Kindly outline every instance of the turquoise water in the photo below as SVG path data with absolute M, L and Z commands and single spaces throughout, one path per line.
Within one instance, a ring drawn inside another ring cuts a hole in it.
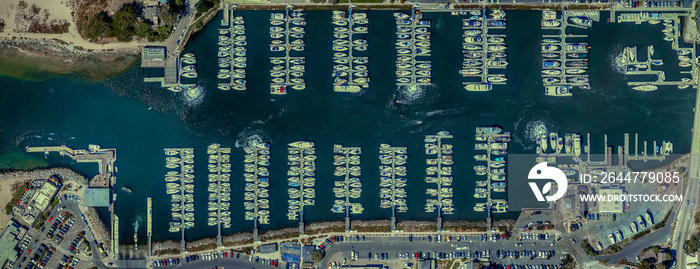
M 118 149 L 117 214 L 120 218 L 121 243 L 131 243 L 134 221 L 144 225 L 147 196 L 154 197 L 154 240 L 177 239 L 180 235 L 166 232 L 170 213 L 169 196 L 165 192 L 165 147 L 194 147 L 196 160 L 195 227 L 186 234 L 189 240 L 215 235 L 216 231 L 206 225 L 206 145 L 216 143 L 237 148 L 232 155 L 232 184 L 243 187 L 241 145 L 253 138 L 271 142 L 271 225 L 261 225 L 262 231 L 296 226 L 296 222 L 287 220 L 286 143 L 298 140 L 316 141 L 317 165 L 316 206 L 305 208 L 306 221 L 342 220 L 344 215 L 329 212 L 335 197 L 320 195 L 333 191 L 332 147 L 335 143 L 362 147 L 363 191 L 361 200 L 366 211 L 353 219 L 388 219 L 392 212 L 379 208 L 378 146 L 382 143 L 409 147 L 408 213 L 398 214 L 398 219 L 434 220 L 436 213 L 424 213 L 425 189 L 434 186 L 423 182 L 426 170 L 423 137 L 447 129 L 456 137 L 450 141 L 455 147 L 453 168 L 456 212 L 444 219 L 484 220 L 486 213 L 472 213 L 474 181 L 474 130 L 476 126 L 498 124 L 515 135 L 509 153 L 534 153 L 532 130 L 538 124 L 545 124 L 550 131 L 591 133 L 593 145 L 602 145 L 604 133 L 608 134 L 610 145 L 620 145 L 625 132 L 638 132 L 643 140 L 672 140 L 677 154 L 689 151 L 695 91 L 662 87 L 656 92 L 635 92 L 626 85 L 627 78 L 613 67 L 611 61 L 627 45 L 656 46 L 656 57 L 664 57 L 667 80 L 680 79 L 678 63 L 669 43 L 662 41 L 661 25 L 645 25 L 596 23 L 591 31 L 577 30 L 572 32 L 589 34 L 592 90 L 575 90 L 573 98 L 544 97 L 540 73 L 540 12 L 508 11 L 507 43 L 508 49 L 508 86 L 495 86 L 492 92 L 474 93 L 464 91 L 458 71 L 461 66 L 461 18 L 444 13 L 426 13 L 425 17 L 433 21 L 433 85 L 412 93 L 395 86 L 395 28 L 392 12 L 369 11 L 370 88 L 356 94 L 341 94 L 332 92 L 332 28 L 329 11 L 307 11 L 306 43 L 307 53 L 306 91 L 291 91 L 287 96 L 270 96 L 269 91 L 269 11 L 242 11 L 248 30 L 248 90 L 244 92 L 216 90 L 216 45 L 218 18 L 193 37 L 185 52 L 195 52 L 198 60 L 199 82 L 205 89 L 202 97 L 188 102 L 181 93 L 173 93 L 142 81 L 144 76 L 157 75 L 158 71 L 133 68 L 117 78 L 98 83 L 88 83 L 72 76 L 63 76 L 40 82 L 28 82 L 0 77 L 0 139 L 3 152 L 22 152 L 25 146 L 65 144 L 74 148 L 84 148 L 93 143 Z M 243 191 L 232 193 L 232 228 L 223 230 L 225 234 L 252 230 L 252 222 L 243 222 Z M 91 177 L 97 171 L 95 164 L 72 164 L 68 159 L 52 155 L 47 159 L 51 165 L 69 165 Z M 130 186 L 134 193 L 128 194 L 120 190 L 122 186 Z M 514 218 L 517 213 L 507 213 L 495 218 Z M 593 153 L 603 153 L 601 147 L 593 147 Z

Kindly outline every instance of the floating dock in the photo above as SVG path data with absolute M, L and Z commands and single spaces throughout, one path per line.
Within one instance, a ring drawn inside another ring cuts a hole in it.
M 680 61 L 679 66 L 692 69 L 689 71 L 681 71 L 681 73 L 690 74 L 692 78 L 683 78 L 679 81 L 666 81 L 665 71 L 657 70 L 653 70 L 652 67 L 657 66 L 662 66 L 664 63 L 663 59 L 655 59 L 652 57 L 654 52 L 654 47 L 651 45 L 647 47 L 647 54 L 644 60 L 641 60 L 637 51 L 637 47 L 626 47 L 621 55 L 616 58 L 617 64 L 625 68 L 625 75 L 656 75 L 656 81 L 631 81 L 627 83 L 635 90 L 642 91 L 652 91 L 657 90 L 659 86 L 665 85 L 670 86 L 677 86 L 678 89 L 684 89 L 692 86 L 697 88 L 697 63 L 692 60 L 695 56 L 694 49 L 685 48 L 683 49 L 677 49 L 678 60 Z M 675 35 L 674 32 L 667 32 L 666 39 L 675 40 L 669 35 Z
M 505 29 L 506 25 L 506 16 L 504 10 L 493 10 L 489 16 L 486 16 L 486 9 L 481 10 L 468 10 L 462 13 L 465 17 L 462 20 L 462 27 L 464 30 L 463 39 L 463 48 L 464 58 L 463 67 L 459 74 L 472 81 L 463 82 L 467 91 L 490 91 L 493 85 L 505 85 L 507 80 L 504 74 L 489 73 L 489 70 L 498 69 L 504 69 L 507 67 L 505 39 L 507 35 L 501 34 L 494 34 L 489 32 L 490 29 Z M 480 81 L 474 81 L 470 78 L 478 78 Z
M 349 219 L 351 214 L 361 214 L 364 210 L 363 206 L 359 203 L 354 203 L 350 200 L 360 198 L 362 191 L 362 184 L 359 177 L 361 176 L 360 157 L 361 147 L 347 147 L 337 144 L 334 147 L 334 164 L 336 167 L 334 174 L 339 180 L 335 180 L 335 186 L 333 190 L 336 198 L 343 198 L 335 200 L 333 207 L 331 208 L 331 212 L 336 213 L 346 213 L 346 231 L 350 231 Z
M 218 89 L 223 90 L 237 90 L 241 91 L 247 89 L 246 75 L 247 59 L 247 52 L 246 48 L 247 44 L 245 23 L 243 16 L 233 16 L 235 9 L 224 9 L 224 18 L 222 21 L 222 26 L 219 30 L 219 36 L 218 41 L 219 49 L 217 54 L 219 58 L 218 63 L 219 71 L 216 77 L 221 81 L 218 85 Z
M 288 159 L 290 167 L 288 173 L 288 177 L 289 186 L 288 193 L 290 198 L 287 216 L 289 220 L 299 220 L 300 228 L 300 234 L 303 234 L 303 210 L 305 206 L 311 206 L 315 205 L 315 162 L 316 158 L 315 154 L 314 143 L 310 141 L 298 141 L 289 144 L 288 153 L 289 151 Z
M 569 96 L 573 95 L 571 91 L 572 87 L 578 87 L 582 89 L 590 89 L 590 85 L 588 73 L 588 51 L 589 47 L 587 43 L 571 42 L 567 42 L 567 38 L 587 38 L 587 35 L 578 35 L 566 34 L 566 27 L 574 27 L 587 29 L 600 18 L 599 11 L 567 11 L 562 9 L 561 15 L 553 11 L 543 11 L 542 16 L 542 27 L 543 31 L 556 31 L 556 34 L 543 34 L 542 51 L 543 60 L 542 67 L 542 77 L 545 88 L 545 95 L 552 96 Z
M 194 227 L 194 148 L 165 148 L 166 162 L 166 168 L 175 169 L 167 172 L 165 176 L 166 186 L 166 193 L 171 195 L 171 211 L 172 219 L 169 230 L 171 232 L 181 232 L 181 252 L 186 251 L 185 230 Z
M 510 132 L 502 132 L 501 128 L 497 126 L 483 126 L 476 128 L 475 135 L 476 142 L 474 150 L 486 152 L 483 154 L 479 154 L 473 157 L 478 161 L 484 161 L 487 165 L 478 165 L 473 168 L 478 176 L 486 176 L 486 179 L 477 181 L 474 197 L 477 199 L 486 199 L 486 202 L 478 202 L 474 207 L 474 211 L 488 211 L 490 221 L 490 214 L 493 209 L 493 213 L 502 213 L 506 212 L 508 206 L 506 201 L 502 199 L 492 199 L 492 192 L 502 193 L 506 191 L 506 178 L 505 169 L 506 161 L 504 156 L 507 154 L 508 143 L 511 139 Z
M 153 214 L 152 207 L 152 199 L 151 197 L 147 197 L 147 241 L 148 239 L 147 246 L 147 255 L 149 258 L 152 254 L 152 212 Z
M 382 165 L 380 167 L 380 196 L 381 200 L 380 205 L 381 208 L 391 208 L 392 212 L 392 231 L 396 231 L 396 212 L 407 212 L 408 209 L 406 200 L 407 196 L 405 188 L 407 185 L 407 172 L 405 164 L 407 163 L 407 147 L 396 147 L 386 144 L 381 144 L 379 151 L 380 155 L 379 158 Z
M 230 178 L 231 169 L 230 158 L 231 148 L 225 148 L 218 144 L 211 144 L 207 149 L 207 154 L 209 155 L 208 166 L 209 173 L 208 178 L 209 183 L 208 186 L 209 197 L 208 202 L 208 209 L 209 213 L 208 222 L 208 226 L 217 226 L 217 246 L 222 246 L 221 228 L 231 228 L 230 195 L 231 191 Z
M 397 50 L 397 60 L 396 64 L 397 86 L 405 86 L 411 89 L 418 86 L 430 85 L 432 83 L 431 78 L 431 60 L 422 60 L 431 56 L 431 45 L 429 28 L 432 23 L 428 20 L 422 20 L 422 13 L 414 6 L 411 11 L 410 15 L 403 12 L 398 12 L 394 13 L 397 29 L 397 42 L 396 46 Z
M 437 185 L 435 189 L 430 188 L 425 192 L 435 198 L 429 198 L 426 203 L 426 212 L 433 212 L 437 211 L 438 215 L 438 231 L 441 231 L 442 214 L 454 214 L 453 193 L 451 186 L 453 179 L 451 165 L 454 163 L 452 159 L 453 149 L 452 145 L 444 142 L 443 140 L 454 138 L 448 131 L 441 131 L 434 135 L 426 135 L 425 140 L 425 151 L 426 155 L 435 157 L 434 159 L 430 158 L 425 160 L 428 166 L 426 169 L 426 183 L 433 183 Z
M 244 196 L 245 220 L 250 220 L 254 222 L 254 241 L 258 242 L 258 224 L 269 224 L 270 205 L 269 204 L 269 172 L 268 167 L 270 164 L 270 158 L 269 143 L 257 143 L 244 148 L 245 153 L 244 164 L 245 191 Z
M 339 92 L 358 92 L 361 88 L 365 88 L 369 86 L 369 71 L 368 69 L 369 57 L 367 57 L 368 46 L 368 42 L 366 34 L 368 33 L 368 21 L 366 13 L 353 12 L 352 7 L 347 11 L 333 11 L 332 22 L 334 25 L 334 38 L 333 42 L 334 58 L 334 65 L 332 73 L 334 80 L 334 91 Z M 360 34 L 360 38 L 356 37 Z M 365 56 L 358 56 L 360 54 Z
M 271 94 L 287 94 L 288 90 L 292 89 L 297 90 L 304 90 L 306 86 L 304 79 L 305 67 L 305 56 L 291 56 L 294 55 L 303 55 L 305 49 L 304 38 L 305 32 L 304 28 L 306 24 L 303 12 L 298 10 L 294 11 L 291 6 L 288 6 L 284 13 L 276 12 L 271 13 L 270 23 L 271 21 L 270 34 L 271 40 L 270 50 L 274 53 L 283 53 L 285 56 L 275 56 L 271 57 L 272 68 L 270 72 L 271 76 L 270 90 Z

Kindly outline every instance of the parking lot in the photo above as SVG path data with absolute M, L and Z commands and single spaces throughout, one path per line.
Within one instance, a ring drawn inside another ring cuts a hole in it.
M 556 251 L 556 234 L 551 233 L 524 233 L 516 240 L 512 238 L 508 240 L 501 239 L 499 234 L 443 235 L 427 234 L 397 237 L 399 236 L 378 237 L 360 236 L 340 237 L 334 242 L 330 241 L 323 244 L 326 251 L 326 256 L 321 264 L 325 265 L 334 263 L 342 265 L 355 265 L 383 263 L 387 265 L 396 260 L 403 262 L 402 266 L 413 263 L 418 259 L 436 259 L 440 260 L 455 259 L 461 259 L 479 261 L 490 260 L 504 265 L 509 264 L 522 264 L 551 266 L 561 263 L 561 254 Z
M 77 205 L 81 198 L 74 196 L 68 196 L 64 197 L 61 195 L 59 202 L 50 213 L 48 218 L 42 228 L 38 230 L 30 229 L 24 241 L 21 242 L 19 246 L 22 254 L 17 260 L 13 268 L 32 268 L 36 267 L 51 268 L 63 267 L 74 268 L 85 266 L 93 262 L 92 256 L 95 247 L 93 243 L 86 239 L 86 225 L 80 218 L 80 212 Z
M 159 259 L 152 262 L 152 267 L 165 268 L 214 268 L 218 266 L 228 268 L 278 268 L 276 267 L 284 268 L 284 265 L 278 260 L 263 259 L 255 256 L 249 256 L 231 251 L 217 251 L 200 254 L 193 254 L 175 258 Z

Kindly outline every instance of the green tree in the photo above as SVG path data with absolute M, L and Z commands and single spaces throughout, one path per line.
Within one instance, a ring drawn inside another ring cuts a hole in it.
M 140 23 L 139 21 L 135 29 L 135 34 L 140 37 L 148 37 L 152 30 L 150 24 L 144 21 L 141 21 Z
M 686 253 L 691 254 L 691 255 L 698 251 L 699 243 L 698 239 L 696 235 L 693 235 L 689 240 L 685 240 L 685 246 L 684 248 Z
M 314 262 L 320 262 L 323 258 L 326 255 L 319 249 L 315 249 L 311 252 L 311 256 Z
M 101 12 L 94 15 L 90 20 L 85 26 L 84 31 L 86 36 L 90 39 L 100 39 L 104 37 L 111 29 L 111 24 L 109 16 L 105 12 Z
M 116 37 L 118 41 L 122 42 L 126 42 L 131 41 L 134 33 L 134 27 L 137 21 L 138 12 L 135 6 L 131 4 L 125 4 L 116 12 L 113 18 L 112 23 L 112 28 L 110 32 L 110 36 Z

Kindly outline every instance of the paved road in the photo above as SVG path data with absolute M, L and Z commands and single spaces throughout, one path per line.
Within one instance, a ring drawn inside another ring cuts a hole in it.
M 689 178 L 687 179 L 688 185 L 684 198 L 688 200 L 697 200 L 698 197 L 700 177 L 700 88 L 696 96 L 695 114 L 693 128 L 693 136 L 691 150 L 689 174 Z M 676 265 L 680 265 L 679 268 L 686 268 L 684 246 L 684 241 L 692 235 L 694 221 L 692 215 L 690 219 L 687 215 L 695 212 L 696 204 L 687 205 L 681 202 L 676 221 L 676 229 L 674 230 L 672 242 L 673 247 L 676 251 L 677 262 Z

